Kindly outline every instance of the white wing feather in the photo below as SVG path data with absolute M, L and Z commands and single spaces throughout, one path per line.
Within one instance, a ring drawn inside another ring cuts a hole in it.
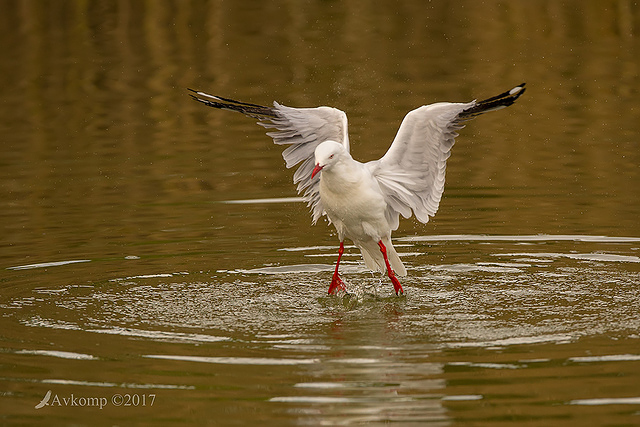
M 392 229 L 397 229 L 399 222 L 399 214 L 408 219 L 412 214 L 421 222 L 425 223 L 437 212 L 444 189 L 446 161 L 450 156 L 457 130 L 461 129 L 464 122 L 487 112 L 501 109 L 513 104 L 525 91 L 525 82 L 510 90 L 493 97 L 478 102 L 460 103 L 452 103 L 442 102 L 419 107 L 406 115 L 390 148 L 380 160 L 365 164 L 377 180 L 387 203 L 386 217 Z
M 259 124 L 267 128 L 273 128 L 277 130 L 268 133 L 278 145 L 290 145 L 282 153 L 288 169 L 300 164 L 294 175 L 293 179 L 299 194 L 303 194 L 303 198 L 311 209 L 314 223 L 325 213 L 319 196 L 319 175 L 311 177 L 314 166 L 314 150 L 321 143 L 328 140 L 332 140 L 341 143 L 349 152 L 348 125 L 346 113 L 338 109 L 324 106 L 313 108 L 292 108 L 274 102 L 274 106 L 270 107 L 242 102 L 189 89 L 194 100 L 215 108 L 224 109 L 240 112 L 248 116 L 259 119 Z
M 408 113 L 405 117 L 390 148 L 381 159 L 367 164 L 372 174 L 378 181 L 388 205 L 386 215 L 393 230 L 397 229 L 399 222 L 399 214 L 408 219 L 412 214 L 422 223 L 428 222 L 430 216 L 434 216 L 438 208 L 444 189 L 446 162 L 450 155 L 457 129 L 463 128 L 458 119 L 460 113 L 474 106 L 476 101 L 468 103 L 439 103 L 423 106 Z
M 268 133 L 275 143 L 281 145 L 289 145 L 282 154 L 288 169 L 300 164 L 294 175 L 293 180 L 299 194 L 303 194 L 304 199 L 311 209 L 314 224 L 324 213 L 319 193 L 319 176 L 311 177 L 314 166 L 314 151 L 319 144 L 327 140 L 331 140 L 341 143 L 349 152 L 348 125 L 346 113 L 338 109 L 326 106 L 313 108 L 292 108 L 274 102 L 273 110 L 277 117 L 266 119 L 258 123 L 267 128 L 273 128 L 277 130 Z

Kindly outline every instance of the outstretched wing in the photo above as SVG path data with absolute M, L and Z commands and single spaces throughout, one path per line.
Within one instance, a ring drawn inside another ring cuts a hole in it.
M 511 90 L 479 102 L 474 101 L 467 103 L 437 103 L 420 107 L 408 113 L 405 117 L 391 146 L 385 155 L 379 160 L 367 163 L 372 174 L 377 178 L 388 206 L 386 214 L 387 219 L 394 230 L 399 226 L 399 214 L 408 219 L 413 213 L 418 221 L 427 223 L 430 216 L 434 216 L 438 208 L 444 190 L 446 161 L 450 156 L 457 130 L 462 128 L 464 122 L 486 112 L 504 108 L 512 104 L 525 90 L 524 83 Z
M 282 154 L 288 169 L 300 164 L 293 177 L 294 184 L 297 184 L 297 190 L 303 197 L 311 209 L 314 224 L 324 213 L 319 194 L 319 176 L 311 177 L 314 166 L 314 151 L 319 144 L 327 140 L 333 140 L 342 144 L 349 151 L 349 145 L 347 119 L 346 114 L 340 110 L 332 107 L 298 108 L 288 107 L 274 102 L 273 108 L 254 104 L 245 103 L 200 92 L 189 89 L 192 93 L 192 98 L 211 107 L 236 111 L 259 120 L 258 124 L 277 130 L 266 133 L 279 145 L 288 145 Z

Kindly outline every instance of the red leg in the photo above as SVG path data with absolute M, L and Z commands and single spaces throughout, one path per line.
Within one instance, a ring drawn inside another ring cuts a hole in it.
M 387 251 L 385 246 L 381 240 L 378 243 L 380 250 L 383 255 L 387 270 L 388 277 L 390 278 L 393 284 L 396 295 L 401 294 L 405 294 L 402 287 L 390 265 L 387 255 Z
M 341 240 L 338 254 L 338 258 L 336 264 L 335 269 L 330 286 L 328 292 L 329 295 L 333 294 L 337 289 L 342 290 L 346 290 L 345 284 L 340 278 L 338 272 L 339 268 L 339 264 L 344 251 L 344 244 Z

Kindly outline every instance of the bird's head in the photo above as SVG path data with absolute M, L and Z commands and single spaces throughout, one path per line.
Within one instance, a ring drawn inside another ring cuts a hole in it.
M 327 140 L 318 145 L 315 150 L 315 166 L 312 173 L 312 178 L 323 169 L 329 169 L 339 161 L 341 156 L 347 151 L 342 144 L 332 140 Z

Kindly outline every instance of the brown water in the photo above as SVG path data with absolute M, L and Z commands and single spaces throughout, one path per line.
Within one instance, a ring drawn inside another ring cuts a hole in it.
M 0 425 L 347 425 L 397 423 L 404 425 L 501 426 L 640 425 L 640 111 L 638 107 L 640 10 L 632 1 L 444 2 L 229 2 L 33 2 L 3 1 L 0 17 L 1 74 L 0 137 Z M 405 219 L 394 240 L 408 267 L 404 297 L 396 297 L 388 280 L 365 270 L 356 249 L 348 247 L 343 271 L 350 295 L 326 297 L 337 246 L 335 232 L 323 222 L 312 228 L 306 207 L 299 202 L 278 150 L 251 119 L 198 105 L 187 96 L 187 86 L 264 105 L 276 100 L 291 106 L 333 105 L 349 113 L 353 157 L 368 161 L 384 154 L 405 112 L 425 103 L 489 97 L 525 81 L 529 90 L 513 107 L 479 118 L 462 130 L 448 165 L 446 190 L 437 217 L 427 225 Z M 48 405 L 35 408 L 50 390 Z

